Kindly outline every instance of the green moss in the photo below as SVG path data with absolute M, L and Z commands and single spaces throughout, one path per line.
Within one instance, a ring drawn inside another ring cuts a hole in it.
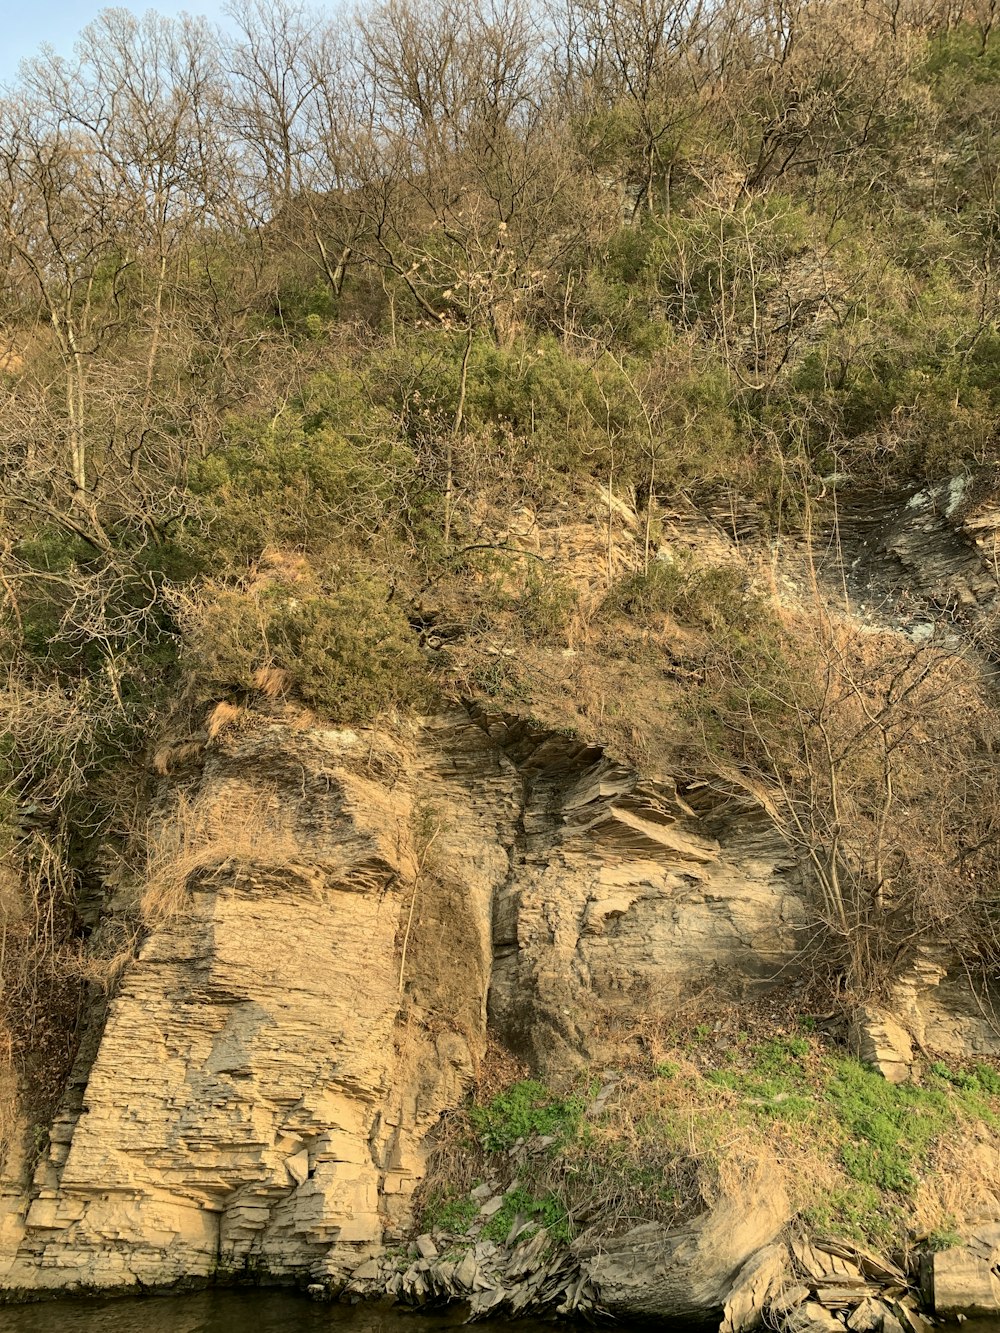
M 815 1100 L 804 1061 L 810 1050 L 808 1042 L 800 1038 L 783 1038 L 766 1042 L 754 1052 L 748 1068 L 715 1070 L 705 1073 L 706 1081 L 737 1091 L 748 1109 L 759 1117 L 803 1122 L 815 1116 Z

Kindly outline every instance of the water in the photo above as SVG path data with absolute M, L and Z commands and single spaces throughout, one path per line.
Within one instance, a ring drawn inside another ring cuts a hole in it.
M 461 1307 L 435 1315 L 380 1308 L 364 1304 L 353 1307 L 316 1303 L 290 1292 L 212 1290 L 176 1296 L 121 1298 L 110 1300 L 58 1300 L 18 1306 L 0 1306 L 0 1333 L 322 1333 L 458 1333 L 464 1319 Z M 555 1333 L 574 1326 L 529 1320 L 494 1320 L 475 1324 L 478 1333 Z M 961 1333 L 1000 1333 L 1000 1320 L 970 1320 L 961 1326 Z M 629 1333 L 628 1325 L 615 1325 L 619 1333 Z
M 15 1306 L 0 1306 L 0 1333 L 440 1333 L 461 1328 L 463 1313 L 460 1308 L 435 1315 L 411 1313 L 369 1305 L 347 1306 L 317 1303 L 295 1294 L 277 1291 L 212 1290 L 176 1296 L 121 1298 L 110 1300 L 61 1300 Z M 554 1325 L 524 1320 L 516 1322 L 517 1333 L 554 1333 Z M 475 1325 L 486 1333 L 498 1333 L 511 1327 L 510 1321 L 491 1321 Z

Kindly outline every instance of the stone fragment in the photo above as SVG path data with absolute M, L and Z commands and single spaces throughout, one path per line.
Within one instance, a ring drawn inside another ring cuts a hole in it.
M 380 1260 L 373 1258 L 364 1262 L 355 1269 L 351 1274 L 352 1280 L 359 1281 L 368 1281 L 380 1279 L 382 1272 L 382 1266 Z
M 455 1275 L 456 1265 L 452 1262 L 442 1260 L 435 1265 L 431 1273 L 431 1277 L 435 1287 L 445 1295 L 454 1295 L 456 1291 Z
M 737 1275 L 724 1306 L 719 1333 L 737 1333 L 756 1328 L 762 1321 L 772 1293 L 780 1289 L 787 1275 L 789 1264 L 789 1255 L 786 1245 L 776 1243 L 763 1248 L 749 1258 Z
M 872 1297 L 866 1297 L 848 1317 L 847 1326 L 853 1333 L 877 1333 L 881 1329 L 886 1308 L 881 1301 Z
M 920 1314 L 911 1298 L 906 1297 L 901 1300 L 895 1300 L 891 1302 L 891 1312 L 898 1320 L 905 1333 L 930 1333 L 931 1323 Z
M 466 1291 L 472 1290 L 479 1271 L 475 1257 L 471 1250 L 467 1250 L 457 1265 L 454 1274 L 455 1282 Z
M 585 1113 L 587 1117 L 592 1119 L 597 1118 L 603 1113 L 611 1096 L 618 1086 L 619 1079 L 613 1078 L 606 1082 L 600 1089 L 596 1096 L 587 1107 Z
M 790 1333 L 842 1333 L 843 1325 L 818 1302 L 809 1301 L 791 1311 L 785 1318 L 784 1327 Z
M 858 1010 L 853 1017 L 849 1033 L 851 1046 L 858 1058 L 878 1070 L 890 1083 L 901 1083 L 907 1081 L 912 1073 L 913 1049 L 910 1036 L 890 1014 L 866 1005 Z
M 800 1284 L 795 1284 L 784 1289 L 770 1299 L 769 1308 L 774 1315 L 780 1318 L 788 1314 L 796 1307 L 806 1302 L 810 1295 L 810 1288 Z
M 958 1246 L 932 1254 L 929 1261 L 930 1290 L 927 1294 L 934 1313 L 947 1319 L 962 1314 L 968 1317 L 997 1315 L 1000 1311 L 1000 1285 L 988 1259 L 969 1248 Z
M 841 1259 L 851 1265 L 851 1269 L 883 1284 L 894 1285 L 904 1289 L 908 1286 L 908 1280 L 905 1274 L 894 1264 L 883 1256 L 851 1241 L 840 1239 L 821 1238 L 812 1240 L 812 1247 L 814 1254 L 821 1254 Z
M 433 1259 L 438 1256 L 438 1250 L 433 1240 L 429 1234 L 424 1234 L 417 1237 L 415 1244 L 420 1257 L 427 1260 Z
M 853 1305 L 867 1297 L 878 1295 L 879 1289 L 876 1285 L 867 1283 L 859 1277 L 855 1280 L 834 1280 L 818 1282 L 815 1289 L 817 1300 L 828 1308 L 840 1308 Z
M 492 1310 L 504 1301 L 506 1293 L 502 1287 L 498 1287 L 484 1291 L 477 1292 L 470 1302 L 470 1315 L 474 1318 L 480 1318 Z
M 484 1203 L 479 1210 L 482 1217 L 488 1218 L 495 1214 L 504 1204 L 504 1195 L 495 1195 Z
M 308 1151 L 304 1149 L 287 1159 L 285 1164 L 289 1175 L 296 1185 L 302 1185 L 307 1180 L 309 1173 L 309 1158 Z
M 486 1182 L 482 1182 L 475 1186 L 470 1193 L 470 1197 L 478 1203 L 482 1203 L 492 1196 L 493 1191 L 491 1185 Z

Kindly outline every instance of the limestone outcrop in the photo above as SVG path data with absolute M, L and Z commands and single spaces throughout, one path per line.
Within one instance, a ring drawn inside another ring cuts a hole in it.
M 481 726 L 516 770 L 522 785 L 522 812 L 510 854 L 511 868 L 496 897 L 493 922 L 494 956 L 489 1019 L 504 1041 L 542 1071 L 555 1072 L 588 1051 L 588 1027 L 596 1013 L 655 1001 L 666 1007 L 689 984 L 716 976 L 764 986 L 792 964 L 807 916 L 791 855 L 760 811 L 730 800 L 725 808 L 699 783 L 682 790 L 673 779 L 648 780 L 575 739 L 528 726 L 516 718 L 477 714 Z
M 344 1272 L 397 1227 L 422 1167 L 421 1142 L 444 1108 L 460 1100 L 482 1046 L 489 961 L 489 902 L 507 867 L 494 820 L 513 792 L 498 756 L 481 745 L 478 728 L 460 724 L 425 727 L 419 757 L 404 745 L 348 732 L 263 727 L 213 753 L 187 816 L 192 845 L 177 852 L 191 861 L 168 918 L 152 932 L 112 1005 L 78 1113 L 61 1116 L 35 1174 L 16 1251 L 5 1258 L 4 1283 L 13 1288 L 146 1286 L 245 1270 L 284 1275 Z M 488 824 L 467 793 L 489 794 L 496 787 Z M 454 782 L 468 762 L 471 739 L 478 783 Z M 433 790 L 435 827 L 422 833 L 421 814 Z M 240 845 L 234 838 L 250 811 L 256 826 Z M 434 874 L 425 855 L 434 837 Z
M 412 1202 L 441 1113 L 457 1105 L 473 1080 L 490 1031 L 538 1072 L 557 1079 L 590 1062 L 609 1019 L 676 1003 L 709 984 L 732 996 L 752 996 L 793 979 L 815 916 L 795 857 L 764 810 L 747 796 L 653 762 L 641 774 L 588 740 L 493 707 L 470 703 L 392 727 L 348 732 L 305 721 L 292 711 L 238 716 L 208 744 L 198 774 L 163 794 L 160 850 L 147 892 L 152 927 L 106 1012 L 98 1012 L 32 1180 L 0 1184 L 0 1287 L 8 1293 L 154 1286 L 247 1273 L 323 1286 L 387 1280 L 378 1256 L 408 1235 Z M 653 1223 L 544 1257 L 536 1292 L 543 1308 L 584 1308 L 586 1300 L 618 1315 L 727 1313 L 732 1329 L 749 1326 L 776 1291 L 778 1255 L 768 1249 L 788 1217 L 784 1196 L 762 1187 L 754 1199 L 706 1210 L 680 1233 Z M 947 585 L 970 616 L 991 604 L 997 587 L 988 565 L 996 508 L 955 487 L 894 505 L 845 537 L 850 579 L 896 594 L 905 573 L 927 607 L 928 588 Z M 990 1014 L 978 1011 L 946 951 L 921 946 L 887 1008 L 858 1015 L 855 1049 L 893 1080 L 907 1078 L 917 1050 L 996 1055 L 1000 1045 Z M 474 1290 L 484 1309 L 511 1296 L 518 1260 L 480 1254 L 476 1274 L 451 1272 L 442 1256 L 412 1255 L 397 1276 L 403 1296 Z
M 209 755 L 196 793 L 173 817 L 184 825 L 175 839 L 172 898 L 111 1005 L 92 1066 L 56 1124 L 27 1196 L 9 1196 L 3 1278 L 8 1289 L 154 1285 L 240 1272 L 337 1280 L 401 1231 L 432 1126 L 467 1088 L 485 1039 L 487 1015 L 505 1040 L 550 1072 L 584 1058 L 594 1017 L 662 986 L 668 995 L 716 969 L 763 985 L 792 958 L 804 909 L 782 844 L 745 810 L 727 817 L 668 780 L 647 782 L 591 746 L 517 721 L 458 710 L 394 736 L 258 722 L 221 738 Z

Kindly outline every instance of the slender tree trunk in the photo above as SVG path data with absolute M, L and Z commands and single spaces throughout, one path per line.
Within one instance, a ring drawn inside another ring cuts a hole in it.
M 454 449 L 462 429 L 467 388 L 468 368 L 473 342 L 473 325 L 469 323 L 461 366 L 459 396 L 453 428 L 446 442 L 446 475 L 444 525 L 444 540 L 446 549 L 450 545 L 454 489 Z

